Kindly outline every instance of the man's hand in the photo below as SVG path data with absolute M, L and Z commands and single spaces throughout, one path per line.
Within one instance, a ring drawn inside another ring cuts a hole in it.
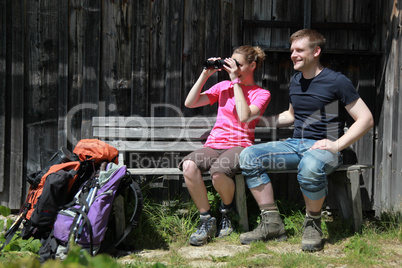
M 333 153 L 338 153 L 339 151 L 339 147 L 337 142 L 333 142 L 333 141 L 326 139 L 322 139 L 324 140 L 318 140 L 310 149 L 310 150 L 319 149 L 323 150 L 327 150 Z

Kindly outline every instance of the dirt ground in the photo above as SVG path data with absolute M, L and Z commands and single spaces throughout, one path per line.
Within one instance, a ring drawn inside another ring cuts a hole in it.
M 143 263 L 149 260 L 150 264 L 158 262 L 162 263 L 171 267 L 167 261 L 170 259 L 171 255 L 175 254 L 179 257 L 188 260 L 187 265 L 193 267 L 221 267 L 227 265 L 225 261 L 216 262 L 215 260 L 220 258 L 220 260 L 234 256 L 237 254 L 249 251 L 250 245 L 242 245 L 239 243 L 216 239 L 210 243 L 201 247 L 195 247 L 190 245 L 179 248 L 174 248 L 171 250 L 144 250 L 135 253 L 136 258 L 129 256 L 123 257 L 119 259 L 119 263 L 124 264 L 132 263 L 139 259 Z M 402 267 L 402 244 L 396 239 L 388 241 L 381 241 L 381 261 L 387 265 L 380 267 Z M 290 253 L 301 253 L 300 245 L 286 241 L 278 243 L 266 243 L 267 254 L 251 255 L 249 257 L 250 259 L 263 257 L 267 259 L 273 257 L 272 252 L 281 254 Z M 332 244 L 326 242 L 324 250 L 310 254 L 326 257 L 330 256 L 338 259 L 345 256 L 344 249 L 349 237 L 340 243 Z M 326 267 L 350 267 L 347 265 L 330 265 Z M 5 218 L 0 215 L 0 220 Z M 13 219 L 13 215 L 8 217 Z
M 241 252 L 245 252 L 249 250 L 250 246 L 246 245 L 236 245 L 224 242 L 214 242 L 201 247 L 187 246 L 181 248 L 176 251 L 182 257 L 189 260 L 188 265 L 194 267 L 219 267 L 219 263 L 213 261 L 214 258 L 226 257 L 230 257 L 236 254 Z M 157 260 L 162 263 L 168 266 L 168 263 L 164 261 L 173 252 L 166 250 L 147 250 L 136 253 L 136 255 L 141 257 L 141 259 L 151 259 L 156 261 Z M 128 256 L 123 258 L 118 261 L 123 264 L 127 264 L 132 262 L 132 257 Z M 225 265 L 224 261 L 221 265 Z
M 239 253 L 246 252 L 250 249 L 249 245 L 234 244 L 233 242 L 221 241 L 214 240 L 213 242 L 201 247 L 187 246 L 177 249 L 174 251 L 183 258 L 188 259 L 188 265 L 192 267 L 222 267 L 228 264 L 225 262 L 219 262 L 213 261 L 219 258 L 231 257 Z M 387 262 L 387 267 L 402 267 L 402 244 L 395 244 L 395 241 L 389 241 L 389 244 L 383 243 L 382 247 L 384 256 L 382 259 Z M 279 243 L 270 245 L 268 242 L 266 246 L 268 252 L 264 254 L 253 255 L 249 258 L 256 258 L 263 257 L 267 259 L 273 257 L 271 252 L 282 253 L 301 253 L 300 245 L 287 242 L 281 242 Z M 166 261 L 172 253 L 171 251 L 163 250 L 147 250 L 136 253 L 136 254 L 142 260 L 152 260 L 152 264 L 158 261 L 166 265 L 169 265 Z M 344 245 L 347 241 L 346 239 L 344 242 L 336 244 L 325 244 L 324 250 L 310 254 L 326 257 L 330 256 L 337 259 L 345 256 L 344 250 Z M 127 257 L 121 258 L 119 262 L 123 264 L 127 264 L 133 261 L 132 257 L 128 256 Z M 391 251 L 395 252 L 390 259 L 386 257 L 387 252 Z M 343 265 L 329 265 L 326 267 L 350 267 L 347 265 Z

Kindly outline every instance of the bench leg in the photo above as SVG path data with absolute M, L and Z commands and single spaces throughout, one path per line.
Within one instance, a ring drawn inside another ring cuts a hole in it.
M 125 152 L 119 152 L 118 159 L 118 163 L 119 165 L 123 165 L 125 164 L 124 153 Z
M 361 197 L 360 188 L 360 170 L 350 170 L 352 171 L 347 171 L 347 176 L 349 180 L 350 184 L 348 182 L 348 192 L 350 195 L 350 201 L 352 205 L 353 221 L 353 228 L 355 232 L 359 231 L 361 227 L 363 222 L 362 209 Z
M 239 223 L 242 227 L 244 231 L 248 231 L 249 229 L 248 220 L 247 209 L 246 192 L 245 185 L 245 181 L 243 175 L 239 174 L 238 173 L 235 177 L 235 182 L 236 188 L 235 192 L 236 204 L 237 208 L 240 218 Z
M 330 187 L 332 187 L 333 196 L 336 200 L 334 201 L 337 203 L 339 211 L 343 219 L 350 221 L 352 227 L 354 231 L 359 231 L 363 222 L 362 217 L 362 209 L 360 193 L 360 187 L 359 183 L 360 175 L 360 170 L 352 170 L 348 171 L 336 172 L 331 174 L 329 179 L 330 183 Z

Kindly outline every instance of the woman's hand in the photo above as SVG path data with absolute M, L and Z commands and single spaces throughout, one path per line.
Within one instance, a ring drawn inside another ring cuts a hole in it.
M 203 70 L 203 74 L 207 76 L 208 77 L 209 77 L 217 71 L 219 71 L 222 69 L 208 68 L 209 69 L 204 68 Z M 221 59 L 220 57 L 212 57 L 207 59 L 209 61 L 215 61 Z
M 235 60 L 231 58 L 227 58 L 223 61 L 225 61 L 226 65 L 224 65 L 224 68 L 228 73 L 232 81 L 236 79 L 238 76 L 239 69 L 240 69 Z

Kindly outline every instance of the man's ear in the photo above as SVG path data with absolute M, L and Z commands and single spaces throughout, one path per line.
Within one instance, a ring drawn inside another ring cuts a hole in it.
M 321 53 L 321 47 L 320 46 L 316 46 L 314 50 L 314 57 L 319 57 Z

